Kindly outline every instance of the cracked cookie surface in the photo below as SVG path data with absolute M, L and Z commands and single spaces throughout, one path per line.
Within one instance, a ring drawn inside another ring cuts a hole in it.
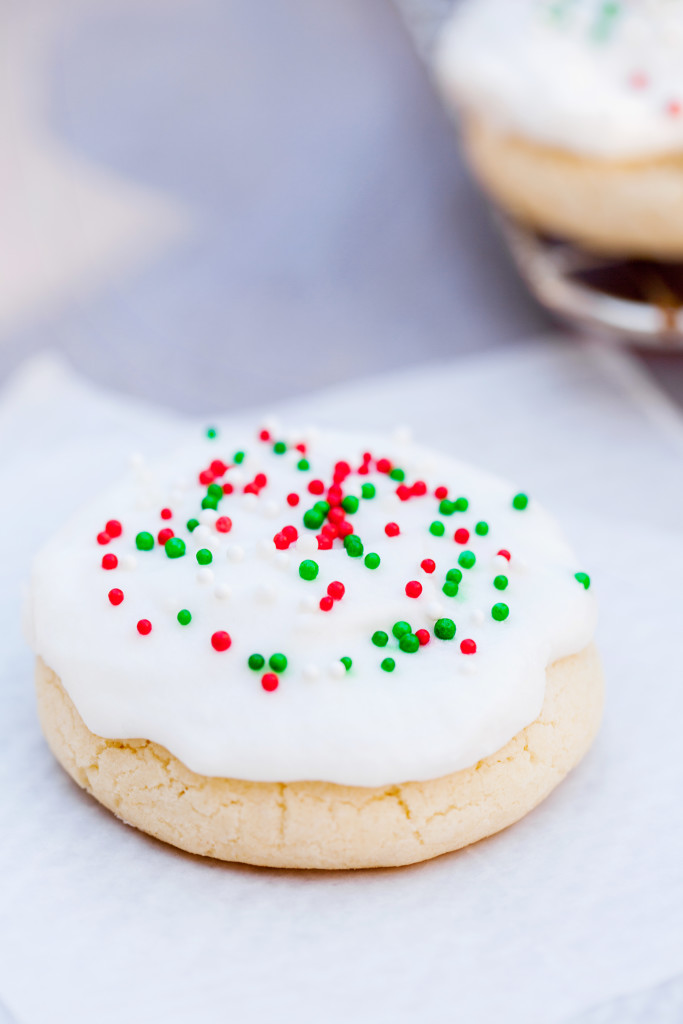
M 602 675 L 597 650 L 591 645 L 578 654 L 558 660 L 548 668 L 545 700 L 539 717 L 494 754 L 471 767 L 437 779 L 378 787 L 343 786 L 319 781 L 269 783 L 204 776 L 193 772 L 163 747 L 147 739 L 103 739 L 87 729 L 57 675 L 41 659 L 37 659 L 36 686 L 41 724 L 52 752 L 75 781 L 122 820 L 162 840 L 190 852 L 226 860 L 274 867 L 336 869 L 405 865 L 453 851 L 496 832 L 518 820 L 546 797 L 586 752 L 598 728 L 602 709 Z

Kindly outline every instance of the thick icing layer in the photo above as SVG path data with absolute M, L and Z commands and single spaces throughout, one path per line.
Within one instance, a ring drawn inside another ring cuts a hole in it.
M 618 159 L 683 152 L 683 1 L 671 0 L 463 0 L 444 31 L 435 58 L 437 77 L 448 100 L 509 132 L 546 144 L 589 156 Z
M 368 786 L 436 777 L 469 766 L 493 752 L 538 716 L 543 700 L 547 664 L 582 649 L 592 638 L 595 624 L 594 596 L 574 574 L 581 569 L 554 522 L 532 497 L 526 508 L 513 507 L 515 488 L 474 468 L 428 451 L 402 436 L 388 440 L 337 433 L 287 433 L 287 452 L 276 454 L 272 440 L 227 437 L 219 431 L 217 439 L 202 438 L 153 468 L 137 462 L 122 482 L 87 507 L 54 538 L 34 561 L 31 600 L 35 650 L 59 676 L 90 730 L 107 737 L 155 739 L 199 773 L 263 781 L 317 780 Z M 329 549 L 317 550 L 322 528 L 306 529 L 302 515 L 327 493 L 340 459 L 353 471 L 338 482 L 348 500 L 344 517 L 364 545 L 360 556 L 338 536 Z M 197 478 L 216 459 L 230 467 L 216 481 L 228 490 L 215 509 L 200 510 L 209 477 Z M 414 653 L 402 650 L 391 629 L 400 620 L 429 633 L 429 641 Z M 186 553 L 172 559 L 156 538 L 167 527 L 185 542 Z M 434 623 L 445 617 L 457 625 L 453 639 L 438 639 Z M 327 612 L 320 607 L 334 581 L 346 588 Z M 463 574 L 454 596 L 443 592 L 448 570 Z M 135 536 L 142 530 L 155 536 L 152 550 L 138 550 Z M 318 563 L 316 579 L 302 579 L 299 565 L 306 560 Z M 121 536 L 97 538 L 112 518 L 122 524 Z M 448 501 L 463 497 L 454 511 L 433 494 L 439 486 L 448 488 Z M 215 633 L 228 633 L 231 646 L 221 651 L 211 646 Z M 295 526 L 299 540 L 282 549 L 285 526 Z M 266 664 L 275 652 L 287 656 L 286 670 Z M 260 680 L 267 671 L 276 676 L 277 688 L 269 693 Z M 496 621 L 491 609 L 504 602 L 509 617 Z M 199 565 L 196 553 L 204 548 L 212 553 L 211 564 Z M 267 661 L 257 672 L 247 662 L 255 652 Z M 309 468 L 297 468 L 303 456 L 293 445 L 304 442 Z M 378 466 L 405 472 L 404 482 L 379 471 Z M 384 648 L 371 641 L 376 630 L 390 635 Z M 310 494 L 310 481 L 324 481 L 325 494 Z M 251 484 L 261 472 L 268 480 L 254 495 Z M 377 569 L 364 564 L 369 552 L 381 556 Z M 113 554 L 117 567 L 104 570 L 101 559 Z M 191 622 L 182 626 L 177 617 L 180 610 L 191 612 Z M 445 524 L 442 537 L 429 531 L 433 521 Z M 146 636 L 137 632 L 140 619 L 153 626 Z M 202 522 L 192 533 L 184 524 L 194 516 Z M 375 497 L 362 497 L 362 485 L 373 484 Z M 124 599 L 113 605 L 107 595 L 115 588 Z M 396 664 L 390 673 L 380 666 L 389 656 Z M 493 582 L 502 575 L 509 581 L 502 591 Z M 397 523 L 400 533 L 388 536 L 388 523 Z M 247 452 L 241 464 L 234 461 L 237 449 Z

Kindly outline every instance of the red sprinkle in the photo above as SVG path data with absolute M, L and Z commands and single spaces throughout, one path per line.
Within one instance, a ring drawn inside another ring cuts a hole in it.
M 306 444 L 304 443 L 299 443 L 295 445 L 295 449 L 305 455 L 306 453 Z
M 244 486 L 243 491 L 244 494 L 252 493 L 258 495 L 259 491 L 258 485 L 254 482 L 250 482 Z
M 354 528 L 351 522 L 347 520 L 343 520 L 337 524 L 337 529 L 339 536 L 344 537 L 348 536 L 354 532 Z
M 275 546 L 278 550 L 284 550 L 288 548 L 290 544 L 289 539 L 285 536 L 284 532 L 279 532 L 273 538 Z
M 666 111 L 668 115 L 674 117 L 678 117 L 681 113 L 683 109 L 682 104 L 676 100 L 672 100 L 667 103 L 666 107 Z
M 202 471 L 199 475 L 199 483 L 203 485 L 208 485 L 213 483 L 215 478 L 213 472 L 209 469 Z
M 330 509 L 328 514 L 328 518 L 331 523 L 339 523 L 345 519 L 346 512 L 342 506 L 337 505 Z
M 234 488 L 232 483 L 227 482 L 222 485 L 223 493 L 227 495 L 233 492 Z
M 427 492 L 427 484 L 423 481 L 419 480 L 414 482 L 411 488 L 411 493 L 415 496 L 424 496 Z
M 122 532 L 122 527 L 121 523 L 117 520 L 112 519 L 107 522 L 105 526 L 106 533 L 108 534 L 110 538 L 115 538 L 120 536 Z
M 434 495 L 437 499 L 442 500 L 446 498 L 448 494 L 448 488 L 444 486 L 440 486 L 435 489 Z
M 364 464 L 360 466 L 357 470 L 357 474 L 365 475 L 369 474 L 369 469 L 368 465 L 364 463 Z
M 124 599 L 124 595 L 123 591 L 117 588 L 115 588 L 109 591 L 108 596 L 110 603 L 115 606 L 120 605 Z
M 455 541 L 460 544 L 464 544 L 468 542 L 470 535 L 469 531 L 465 528 L 460 528 L 455 531 L 454 538 Z
M 267 476 L 263 473 L 259 473 L 255 475 L 254 481 L 255 485 L 259 488 L 265 487 L 267 483 Z
M 273 673 L 266 673 L 262 676 L 261 683 L 263 689 L 268 692 L 271 692 L 277 689 L 279 682 L 277 675 Z
M 411 490 L 408 486 L 404 484 L 400 484 L 396 489 L 396 493 L 401 501 L 407 501 L 411 496 Z
M 220 516 L 216 521 L 215 526 L 217 531 L 223 533 L 227 533 L 231 530 L 232 526 L 232 520 L 227 516 Z
M 476 653 L 477 647 L 476 642 L 471 639 L 463 639 L 460 644 L 460 649 L 463 654 L 470 655 Z
M 351 472 L 351 466 L 347 461 L 343 460 L 339 461 L 335 464 L 335 474 L 338 474 L 344 477 L 348 476 Z
M 321 532 L 322 535 L 328 538 L 333 539 L 339 536 L 337 525 L 327 522 L 323 524 Z
M 105 545 L 109 543 L 111 539 L 110 535 L 105 531 L 103 531 L 97 534 L 97 542 L 101 545 Z
M 167 520 L 172 518 L 172 513 L 171 509 L 167 508 L 163 508 L 160 513 L 161 519 Z
M 418 580 L 414 580 L 408 582 L 405 587 L 405 592 L 407 596 L 412 598 L 416 598 L 420 596 L 422 592 L 422 585 Z
M 317 535 L 318 550 L 330 550 L 333 545 L 333 538 L 325 534 Z
M 421 568 L 426 572 L 432 574 L 435 570 L 436 566 L 434 560 L 427 558 L 421 561 Z
M 505 549 L 501 549 L 496 553 L 499 555 L 503 557 L 507 560 L 510 561 L 511 557 L 510 552 Z
M 222 652 L 228 649 L 231 645 L 232 641 L 230 635 L 225 631 L 217 631 L 212 634 L 211 641 L 212 647 L 217 651 Z
M 298 505 L 300 500 L 299 495 L 293 492 L 287 495 L 287 502 L 290 507 L 294 507 Z
M 381 458 L 377 460 L 376 467 L 379 472 L 387 474 L 391 472 L 392 467 L 391 462 L 385 458 Z
M 428 630 L 424 629 L 419 629 L 414 633 L 422 647 L 428 643 L 429 643 L 430 637 Z
M 385 525 L 385 534 L 390 537 L 398 536 L 400 532 L 400 528 L 398 524 L 394 522 L 390 522 Z
M 163 546 L 170 539 L 174 536 L 174 531 L 170 527 L 166 527 L 161 529 L 158 534 L 158 541 L 159 545 Z
M 215 459 L 210 464 L 210 470 L 214 473 L 215 477 L 219 477 L 224 475 L 228 468 L 226 464 L 220 459 Z
M 266 429 L 260 430 L 259 436 L 260 440 L 266 442 L 271 439 L 271 433 Z
M 137 630 L 140 635 L 147 635 L 152 631 L 152 626 L 151 622 L 147 619 L 140 619 L 137 624 Z
M 328 595 L 334 600 L 339 600 L 345 595 L 345 585 L 340 581 L 333 581 L 328 585 L 327 590 Z
M 316 495 L 320 495 L 324 492 L 325 488 L 323 481 L 318 479 L 314 479 L 309 482 L 308 487 L 308 491 L 312 494 Z
M 333 598 L 327 594 L 326 596 L 322 597 L 319 603 L 320 609 L 323 611 L 328 611 L 332 609 L 333 605 Z
M 338 483 L 334 483 L 329 489 L 327 495 L 327 499 L 331 506 L 339 506 L 342 500 L 343 494 L 342 490 Z
M 118 560 L 117 556 L 111 553 L 103 555 L 102 562 L 102 568 L 107 570 L 111 570 L 116 568 L 118 564 Z

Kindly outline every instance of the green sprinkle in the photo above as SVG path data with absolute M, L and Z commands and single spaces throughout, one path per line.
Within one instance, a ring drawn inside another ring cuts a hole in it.
M 377 568 L 380 564 L 381 559 L 379 555 L 373 552 L 374 553 L 369 553 L 365 556 L 364 563 L 367 568 L 373 570 Z
M 192 518 L 187 521 L 186 526 L 189 532 L 193 532 L 199 525 L 199 521 L 195 518 Z
M 456 626 L 452 619 L 448 618 L 442 618 L 437 620 L 434 626 L 434 632 L 436 637 L 442 640 L 449 640 L 454 637 L 456 630 Z
M 386 672 L 393 672 L 395 668 L 395 662 L 393 658 L 387 656 L 381 663 L 381 668 Z
M 303 517 L 303 523 L 308 529 L 315 530 L 319 529 L 322 525 L 324 518 L 323 514 L 315 508 L 307 510 Z
M 491 613 L 494 620 L 499 621 L 504 621 L 509 616 L 509 608 L 506 604 L 501 602 L 502 603 L 496 603 L 492 608 Z
M 217 431 L 215 427 L 207 427 L 206 434 L 207 438 L 211 439 L 215 439 L 217 436 Z
M 460 511 L 466 511 L 469 506 L 469 502 L 467 498 L 463 497 L 459 497 L 454 503 L 455 510 Z
M 281 653 L 274 653 L 269 659 L 269 666 L 274 672 L 281 673 L 286 670 L 288 662 L 286 656 Z
M 364 548 L 361 539 L 353 534 L 349 534 L 344 539 L 344 543 L 347 553 L 350 557 L 359 557 L 363 555 Z
M 342 499 L 342 506 L 347 513 L 352 514 L 358 511 L 359 503 L 359 499 L 353 495 L 348 495 Z
M 183 609 L 178 612 L 177 617 L 177 621 L 182 625 L 188 625 L 191 621 L 192 617 L 190 611 L 186 609 Z
M 364 483 L 361 489 L 362 497 L 365 499 L 371 499 L 375 497 L 376 493 L 376 489 L 374 484 L 370 483 Z
M 474 566 L 476 561 L 476 557 L 473 552 L 469 551 L 464 551 L 459 555 L 458 561 L 459 565 L 466 569 L 470 569 Z
M 457 568 L 452 568 L 447 572 L 446 577 L 446 581 L 457 583 L 461 582 L 463 575 L 461 570 Z
M 325 517 L 330 510 L 330 504 L 325 500 L 321 499 L 314 504 L 313 508 L 320 513 Z
M 475 533 L 480 536 L 484 536 L 488 534 L 489 528 L 488 524 L 484 521 L 479 521 L 475 526 Z
M 302 471 L 310 470 L 310 464 L 308 460 L 302 457 L 297 464 L 297 468 Z
M 245 457 L 245 451 L 237 451 L 233 457 L 233 461 L 237 464 L 241 464 Z
M 499 575 L 494 578 L 493 583 L 494 587 L 499 590 L 505 590 L 508 585 L 508 578 L 504 575 Z
M 443 515 L 452 515 L 455 510 L 455 504 L 448 499 L 444 499 L 440 501 L 439 508 L 439 513 Z
M 393 635 L 398 639 L 407 634 L 412 633 L 412 629 L 409 623 L 403 620 L 396 621 L 392 628 Z
M 198 550 L 196 554 L 196 558 L 197 562 L 201 565 L 207 565 L 211 563 L 213 559 L 212 553 L 209 549 L 203 548 Z
M 173 537 L 168 540 L 165 544 L 165 552 L 168 557 L 173 559 L 184 556 L 186 552 L 186 547 L 185 543 L 181 538 Z
M 445 526 L 441 521 L 435 520 L 430 524 L 429 529 L 430 533 L 435 536 L 443 536 L 445 530 Z
M 137 534 L 135 542 L 138 550 L 151 550 L 154 546 L 154 538 L 151 533 L 144 531 Z
M 389 476 L 392 480 L 399 482 L 404 481 L 405 477 L 405 472 L 399 468 L 395 468 L 390 471 Z
M 447 580 L 444 584 L 442 588 L 443 593 L 447 596 L 451 597 L 455 597 L 458 593 L 459 587 L 457 583 Z
M 585 589 L 588 590 L 591 582 L 588 574 L 584 572 L 577 572 L 575 575 L 575 579 L 584 586 Z
M 518 493 L 513 497 L 512 502 L 512 506 L 517 510 L 522 510 L 526 509 L 528 505 L 529 499 L 527 495 L 523 493 Z
M 300 563 L 299 570 L 299 574 L 301 578 L 308 581 L 312 581 L 317 577 L 319 570 L 319 566 L 314 560 L 306 559 Z
M 347 672 L 351 669 L 352 665 L 352 659 L 347 656 L 343 656 L 340 660 L 344 665 Z
M 411 633 L 407 633 L 400 637 L 399 642 L 399 646 L 402 651 L 408 653 L 414 653 L 419 649 L 420 645 L 418 637 Z
M 265 659 L 260 653 L 254 653 L 248 657 L 248 664 L 249 668 L 255 671 L 259 671 L 264 667 L 265 663 Z
M 283 454 L 287 451 L 287 447 L 286 443 L 282 441 L 277 441 L 273 446 L 273 452 L 276 454 Z
M 388 635 L 385 631 L 378 630 L 373 633 L 372 638 L 372 642 L 375 646 L 382 647 L 386 646 L 388 639 Z
M 207 496 L 213 497 L 219 500 L 223 498 L 223 490 L 221 485 L 216 483 L 211 483 L 207 489 Z
M 206 495 L 202 500 L 201 505 L 202 509 L 210 509 L 217 510 L 218 506 L 218 499 L 214 497 Z

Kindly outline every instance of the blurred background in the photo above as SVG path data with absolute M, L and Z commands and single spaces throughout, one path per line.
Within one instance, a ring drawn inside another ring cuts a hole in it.
M 440 104 L 415 41 L 425 41 L 450 4 L 403 1 L 403 11 L 388 0 L 195 0 L 6 0 L 0 7 L 3 84 L 0 102 L 0 381 L 27 356 L 45 348 L 60 350 L 78 370 L 94 381 L 188 411 L 238 408 L 396 367 L 423 365 L 475 350 L 498 350 L 549 328 L 549 318 L 530 298 L 503 250 L 484 203 L 462 166 L 453 126 Z M 683 374 L 673 356 L 648 357 L 649 367 L 673 394 L 683 398 Z

